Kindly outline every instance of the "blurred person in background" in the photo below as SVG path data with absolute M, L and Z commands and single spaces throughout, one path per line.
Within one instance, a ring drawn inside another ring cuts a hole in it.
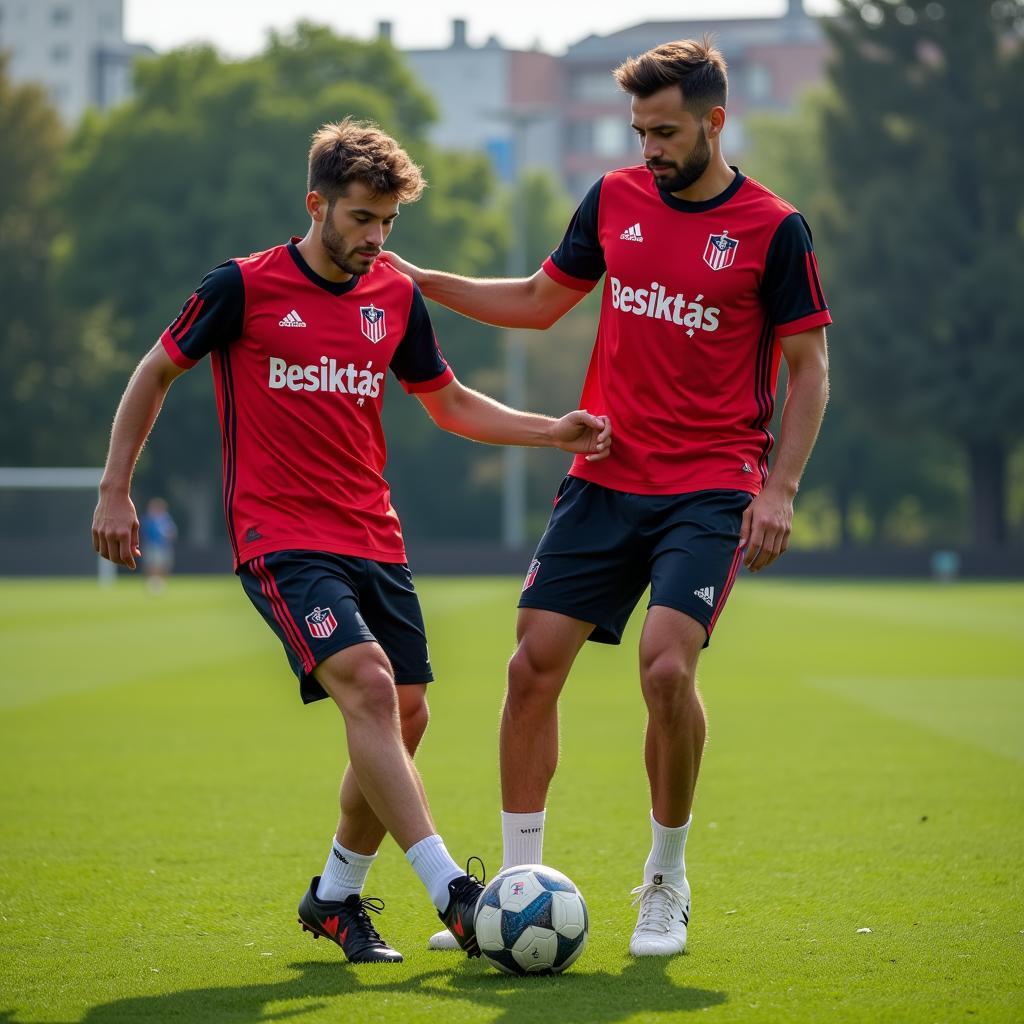
M 173 568 L 174 547 L 178 534 L 176 525 L 169 512 L 168 504 L 163 498 L 153 497 L 148 502 L 139 526 L 140 546 L 143 553 L 141 561 L 148 588 L 155 593 L 160 593 Z

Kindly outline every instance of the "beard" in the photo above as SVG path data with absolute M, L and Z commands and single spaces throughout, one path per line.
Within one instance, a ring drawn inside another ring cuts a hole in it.
M 712 152 L 702 125 L 699 138 L 681 165 L 670 161 L 649 161 L 647 165 L 649 169 L 657 167 L 674 169 L 675 174 L 670 177 L 654 178 L 656 186 L 661 192 L 672 193 L 682 191 L 694 184 L 705 172 L 711 160 Z
M 373 260 L 367 261 L 367 257 L 359 255 L 357 248 L 348 248 L 342 235 L 336 229 L 333 224 L 333 204 L 329 204 L 327 214 L 321 230 L 321 242 L 332 262 L 343 272 L 355 275 L 366 274 L 372 265 Z

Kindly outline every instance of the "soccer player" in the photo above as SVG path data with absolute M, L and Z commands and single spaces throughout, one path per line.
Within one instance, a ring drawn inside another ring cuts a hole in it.
M 137 367 L 119 404 L 92 528 L 98 553 L 133 570 L 139 554 L 138 522 L 129 489 L 134 466 L 172 381 L 210 354 L 222 432 L 224 504 L 236 571 L 247 595 L 283 644 L 305 703 L 330 696 L 344 715 L 350 761 L 340 788 L 340 821 L 322 875 L 314 877 L 298 908 L 302 928 L 335 941 L 350 961 L 400 961 L 403 957 L 380 938 L 367 912 L 381 910 L 381 901 L 362 895 L 364 881 L 386 829 L 399 843 L 459 946 L 475 957 L 474 908 L 483 886 L 453 861 L 432 822 L 424 790 L 411 758 L 428 722 L 424 687 L 433 678 L 421 615 L 399 525 L 384 478 L 385 446 L 380 413 L 389 368 L 441 428 L 487 443 L 558 447 L 600 461 L 610 449 L 608 420 L 578 410 L 557 420 L 509 409 L 458 383 L 436 343 L 423 299 L 413 281 L 378 257 L 403 204 L 416 200 L 425 186 L 419 169 L 395 141 L 374 126 L 347 119 L 318 130 L 309 151 L 307 208 L 312 222 L 306 236 L 212 269 Z
M 650 784 L 652 845 L 635 898 L 640 914 L 628 948 L 635 955 L 668 955 L 684 951 L 691 905 L 683 854 L 707 726 L 696 686 L 696 669 L 742 564 L 757 573 L 787 549 L 797 487 L 818 431 L 827 398 L 826 306 L 807 222 L 793 207 L 727 163 L 720 151 L 727 96 L 726 61 L 710 43 L 689 40 L 664 44 L 622 64 L 613 74 L 631 98 L 632 125 L 642 149 L 643 164 L 606 173 L 586 194 L 557 249 L 531 278 L 516 280 L 471 280 L 392 261 L 416 280 L 426 296 L 477 320 L 510 327 L 547 328 L 605 277 L 596 341 L 580 404 L 611 419 L 616 432 L 614 453 L 599 465 L 577 458 L 557 495 L 555 508 L 529 569 L 519 604 L 518 645 L 510 663 L 500 739 L 504 865 L 541 862 L 546 796 L 557 762 L 557 699 L 575 658 L 586 640 L 617 644 L 632 610 L 649 585 L 651 594 L 640 642 L 640 685 L 649 712 L 644 755 Z M 767 462 L 779 359 L 787 360 L 789 383 L 778 448 L 771 470 Z

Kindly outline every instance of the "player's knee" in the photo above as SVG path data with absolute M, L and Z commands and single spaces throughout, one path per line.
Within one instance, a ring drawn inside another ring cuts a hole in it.
M 385 672 L 368 672 L 357 684 L 353 698 L 353 706 L 363 718 L 372 720 L 376 722 L 389 724 L 398 718 L 397 702 L 393 683 Z
M 389 668 L 376 658 L 368 657 L 345 665 L 343 670 L 337 669 L 328 662 L 318 674 L 322 683 L 347 716 L 354 715 L 363 719 L 384 720 L 395 719 L 397 715 L 397 698 L 394 681 Z
M 643 666 L 641 674 L 643 691 L 649 710 L 654 714 L 664 716 L 675 717 L 694 700 L 696 695 L 695 676 L 692 667 L 683 660 L 672 654 L 664 654 L 653 658 Z
M 518 647 L 510 660 L 508 670 L 508 688 L 507 701 L 513 708 L 541 704 L 545 705 L 557 701 L 563 677 L 562 668 L 523 641 Z

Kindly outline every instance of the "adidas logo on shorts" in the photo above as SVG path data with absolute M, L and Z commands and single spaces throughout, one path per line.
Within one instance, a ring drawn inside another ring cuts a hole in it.
M 710 607 L 714 607 L 714 587 L 710 586 L 696 589 L 694 595 L 706 603 Z

